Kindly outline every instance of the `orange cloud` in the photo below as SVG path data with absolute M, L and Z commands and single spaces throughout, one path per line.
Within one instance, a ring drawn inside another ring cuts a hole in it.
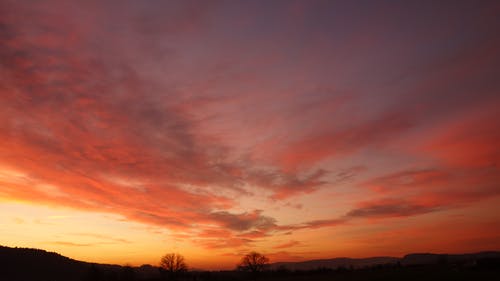
M 301 244 L 301 242 L 293 240 L 292 241 L 274 246 L 273 248 L 277 249 L 281 249 L 293 247 Z

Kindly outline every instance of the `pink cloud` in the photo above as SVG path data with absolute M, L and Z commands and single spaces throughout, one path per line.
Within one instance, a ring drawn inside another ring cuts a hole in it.
M 374 121 L 372 120 L 343 129 L 336 130 L 305 138 L 292 144 L 283 151 L 279 157 L 279 160 L 282 165 L 290 169 L 297 167 L 303 166 L 307 167 L 319 161 L 332 157 L 344 157 L 355 152 L 363 147 L 380 144 L 410 128 L 411 124 L 407 117 L 401 114 L 387 114 Z

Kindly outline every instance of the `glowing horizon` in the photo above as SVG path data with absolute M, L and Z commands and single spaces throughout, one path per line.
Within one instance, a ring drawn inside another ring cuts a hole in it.
M 38 1 L 33 3 L 4 0 L 0 5 L 0 245 L 46 249 L 83 261 L 156 266 L 166 252 L 181 252 L 191 268 L 232 269 L 243 254 L 254 249 L 265 254 L 274 262 L 339 257 L 400 256 L 413 252 L 461 253 L 500 249 L 500 182 L 500 93 L 500 38 L 500 5 L 494 1 L 410 2 L 403 3 L 331 1 L 125 1 Z

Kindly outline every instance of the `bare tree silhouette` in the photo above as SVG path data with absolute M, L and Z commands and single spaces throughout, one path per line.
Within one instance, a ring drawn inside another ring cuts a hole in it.
M 237 268 L 238 270 L 247 271 L 254 273 L 260 272 L 264 270 L 268 265 L 269 263 L 269 259 L 265 256 L 257 252 L 250 252 L 250 253 L 244 256 L 241 261 L 238 265 Z
M 160 271 L 164 276 L 168 276 L 168 278 L 172 279 L 176 279 L 180 273 L 188 271 L 187 270 L 187 265 L 183 256 L 177 253 L 168 253 L 161 258 L 160 263 Z

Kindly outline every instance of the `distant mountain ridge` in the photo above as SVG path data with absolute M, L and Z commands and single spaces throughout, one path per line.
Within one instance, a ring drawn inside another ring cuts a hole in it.
M 500 251 L 483 251 L 483 252 L 463 254 L 441 254 L 423 253 L 419 253 L 409 254 L 405 256 L 401 259 L 401 265 L 422 265 L 429 264 L 452 263 L 463 263 L 472 262 L 476 261 L 480 259 L 493 258 L 500 258 Z
M 472 263 L 480 259 L 489 258 L 500 258 L 500 251 L 486 251 L 484 252 L 465 254 L 444 254 L 418 253 L 408 254 L 401 258 L 395 257 L 386 257 L 354 258 L 348 258 L 344 257 L 338 258 L 313 260 L 298 262 L 278 262 L 270 264 L 270 269 L 307 270 L 314 270 L 320 268 L 330 268 L 334 269 L 342 267 L 347 268 L 360 268 L 381 265 L 400 264 L 404 266 L 423 265 L 427 265 L 443 263 Z
M 339 258 L 325 259 L 311 260 L 299 262 L 279 262 L 273 263 L 269 266 L 273 269 L 277 269 L 284 268 L 291 270 L 312 270 L 320 268 L 334 268 L 345 267 L 347 268 L 352 267 L 357 268 L 370 266 L 382 264 L 396 264 L 400 259 L 396 257 L 382 257 L 360 258 L 357 259 L 353 258 L 341 257 Z

